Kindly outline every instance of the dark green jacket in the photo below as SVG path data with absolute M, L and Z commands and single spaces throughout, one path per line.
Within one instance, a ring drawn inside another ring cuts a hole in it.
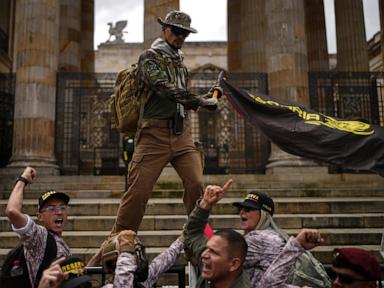
M 201 255 L 206 247 L 207 239 L 204 233 L 205 226 L 208 222 L 209 215 L 209 211 L 202 209 L 197 204 L 195 208 L 190 214 L 184 231 L 185 235 L 185 244 L 192 253 L 192 258 L 198 259 L 199 266 L 201 269 Z M 250 282 L 245 272 L 243 272 L 230 287 L 233 288 L 246 288 L 250 287 Z M 206 288 L 210 287 L 209 283 L 200 276 L 199 277 L 197 283 L 196 288 Z

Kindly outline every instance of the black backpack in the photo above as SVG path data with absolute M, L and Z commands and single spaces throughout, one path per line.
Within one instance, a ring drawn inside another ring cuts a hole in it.
M 24 248 L 23 244 L 19 243 L 16 247 L 9 251 L 5 259 L 1 270 L 0 283 L 0 288 L 6 288 L 10 287 L 13 288 L 20 287 L 33 288 L 30 283 L 29 274 L 25 257 L 24 252 Z M 48 231 L 47 242 L 46 247 L 44 255 L 43 260 L 38 270 L 34 287 L 38 286 L 40 279 L 44 270 L 49 267 L 53 259 L 55 259 L 57 254 L 57 249 L 56 242 L 53 235 Z M 12 269 L 17 270 L 12 272 L 11 273 Z M 18 275 L 11 275 L 16 274 Z

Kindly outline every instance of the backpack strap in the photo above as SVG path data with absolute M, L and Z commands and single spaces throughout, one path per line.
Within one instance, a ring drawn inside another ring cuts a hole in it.
M 47 237 L 46 247 L 44 255 L 43 260 L 36 275 L 36 279 L 34 285 L 34 287 L 38 287 L 40 279 L 41 279 L 43 271 L 49 267 L 52 262 L 52 260 L 56 258 L 57 254 L 57 246 L 56 241 L 53 235 L 48 230 Z
M 149 97 L 139 97 L 140 107 L 139 112 L 139 116 L 137 124 L 137 127 L 141 127 L 142 121 L 143 121 L 144 109 L 146 103 Z M 152 52 L 156 57 L 156 59 L 160 60 L 161 62 L 166 63 L 166 59 L 159 53 L 154 49 L 153 48 L 149 48 L 148 51 Z M 138 92 L 141 93 L 141 91 Z

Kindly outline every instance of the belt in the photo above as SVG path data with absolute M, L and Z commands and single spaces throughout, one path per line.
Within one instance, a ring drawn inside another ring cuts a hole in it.
M 166 128 L 172 128 L 173 126 L 173 121 L 168 119 L 144 119 L 141 124 L 141 128 L 148 127 Z

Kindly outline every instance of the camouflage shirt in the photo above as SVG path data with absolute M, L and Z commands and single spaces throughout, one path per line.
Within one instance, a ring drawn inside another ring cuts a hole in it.
M 187 109 L 197 109 L 200 103 L 198 98 L 187 90 L 188 80 L 188 72 L 183 62 L 183 58 L 180 50 L 175 50 L 162 39 L 159 38 L 155 40 L 150 49 L 144 51 L 139 58 L 138 67 L 138 77 L 141 81 L 143 93 L 147 100 L 144 110 L 143 119 L 172 119 L 176 110 L 176 103 L 180 103 Z
M 285 246 L 286 242 L 278 233 L 270 229 L 264 230 L 258 230 L 252 231 L 245 235 L 245 239 L 248 245 L 248 250 L 245 262 L 244 267 L 248 274 L 251 282 L 251 287 L 262 287 L 259 283 L 264 274 L 273 261 L 281 252 Z
M 42 262 L 44 257 L 47 240 L 48 232 L 46 228 L 42 226 L 37 224 L 32 220 L 30 216 L 26 215 L 27 219 L 27 223 L 24 227 L 16 228 L 12 225 L 13 232 L 17 232 L 24 247 L 24 252 L 27 263 L 31 285 L 34 287 L 33 283 L 35 282 L 37 272 Z M 63 238 L 55 234 L 52 234 L 56 240 L 57 252 L 57 257 L 60 257 L 70 255 L 70 250 L 68 246 L 63 239 Z
M 288 241 L 282 250 L 280 254 L 276 257 L 267 270 L 263 275 L 260 280 L 257 284 L 257 286 L 250 286 L 253 287 L 257 287 L 280 288 L 289 288 L 300 287 L 294 285 L 286 284 L 289 274 L 297 259 L 304 251 L 304 250 L 298 241 L 294 237 L 290 237 Z
M 181 239 L 177 239 L 172 243 L 170 247 L 153 259 L 149 266 L 148 277 L 146 281 L 141 284 L 145 287 L 151 288 L 158 280 L 162 273 L 163 273 L 170 269 L 175 263 L 177 258 L 180 254 L 184 247 L 184 243 Z M 103 286 L 103 288 L 114 288 L 133 287 L 133 283 L 134 277 L 133 272 L 137 269 L 136 258 L 132 253 L 124 252 L 119 255 L 116 266 L 115 272 L 114 283 Z

